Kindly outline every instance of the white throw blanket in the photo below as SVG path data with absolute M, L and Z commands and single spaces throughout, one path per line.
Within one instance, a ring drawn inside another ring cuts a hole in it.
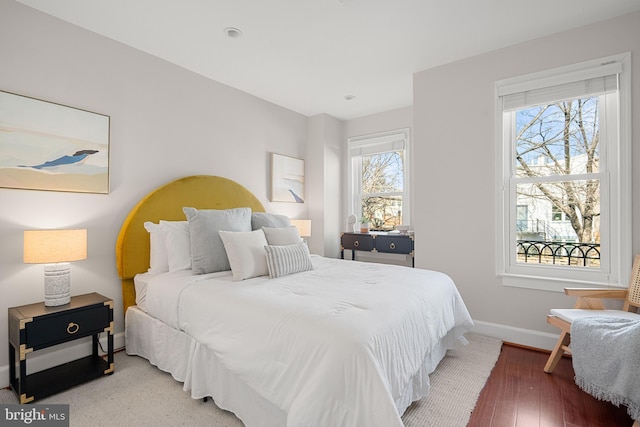
M 640 321 L 630 319 L 593 316 L 576 319 L 572 322 L 571 331 L 571 345 L 576 384 L 583 390 L 600 400 L 608 401 L 617 406 L 625 405 L 630 416 L 636 421 L 640 420 Z

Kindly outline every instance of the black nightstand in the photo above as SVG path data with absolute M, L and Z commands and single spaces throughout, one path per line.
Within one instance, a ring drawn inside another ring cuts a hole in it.
M 355 251 L 364 251 L 378 253 L 391 253 L 409 255 L 412 257 L 412 266 L 415 266 L 415 262 L 414 235 L 378 233 L 349 233 L 345 232 L 340 235 L 341 245 L 341 258 L 344 259 L 344 249 L 352 250 L 352 260 L 355 260 Z
M 16 392 L 21 403 L 28 403 L 51 395 L 101 376 L 114 373 L 114 345 L 113 300 L 96 293 L 72 297 L 70 303 L 62 306 L 48 307 L 41 303 L 9 308 L 9 350 L 10 382 L 12 389 Z M 26 373 L 27 354 L 39 350 L 92 335 L 93 339 L 93 350 L 91 355 L 51 368 L 28 375 Z M 98 354 L 98 339 L 101 332 L 107 332 L 108 351 L 106 360 Z M 16 354 L 19 359 L 19 376 L 16 376 Z

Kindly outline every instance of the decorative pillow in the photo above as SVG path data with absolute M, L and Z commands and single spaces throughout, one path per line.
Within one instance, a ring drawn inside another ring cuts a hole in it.
M 168 258 L 168 272 L 174 272 L 191 268 L 191 260 L 190 237 L 189 226 L 187 221 L 168 221 L 160 220 L 160 226 L 164 237 Z
M 242 232 L 220 231 L 219 234 L 227 254 L 231 268 L 234 281 L 238 281 L 260 276 L 265 276 L 269 274 L 266 261 L 266 257 L 264 248 L 267 243 L 263 230 L 254 230 L 256 231 Z
M 261 212 L 253 212 L 251 216 L 251 224 L 252 230 L 260 229 L 263 227 L 270 227 L 274 228 L 291 226 L 292 224 L 288 216 L 282 215 L 272 214 Z
M 289 226 L 287 227 L 274 228 L 270 227 L 263 227 L 264 234 L 269 245 L 273 245 L 282 246 L 290 245 L 298 243 L 302 241 L 302 239 L 299 234 L 298 229 L 294 226 Z
M 160 225 L 147 220 L 144 224 L 145 230 L 149 232 L 150 238 L 150 267 L 147 273 L 156 274 L 164 273 L 169 271 L 168 256 L 167 247 L 166 247 L 164 234 Z
M 192 269 L 195 275 L 229 270 L 230 266 L 226 252 L 218 231 L 251 231 L 251 208 L 238 208 L 223 210 L 200 210 L 190 207 L 182 208 L 188 220 L 191 240 L 191 247 Z
M 312 270 L 313 267 L 308 248 L 305 242 L 301 242 L 296 244 L 284 246 L 275 246 L 269 245 L 265 246 L 267 265 L 270 278 L 275 278 L 298 272 Z

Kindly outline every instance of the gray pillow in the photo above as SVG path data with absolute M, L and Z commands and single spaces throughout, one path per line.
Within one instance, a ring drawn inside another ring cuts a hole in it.
M 288 216 L 282 215 L 272 214 L 261 212 L 254 212 L 251 216 L 251 226 L 253 230 L 261 229 L 263 227 L 270 227 L 275 228 L 291 226 L 292 224 Z
M 269 227 L 263 227 L 264 234 L 269 245 L 273 245 L 282 246 L 294 244 L 298 243 L 302 241 L 302 239 L 299 234 L 298 229 L 294 226 L 290 226 L 286 227 L 281 227 L 277 228 Z
M 192 264 L 192 270 L 194 274 L 202 274 L 230 270 L 230 264 L 222 241 L 219 235 L 219 231 L 251 231 L 251 208 L 238 208 L 223 210 L 200 210 L 190 207 L 183 208 L 189 224 Z

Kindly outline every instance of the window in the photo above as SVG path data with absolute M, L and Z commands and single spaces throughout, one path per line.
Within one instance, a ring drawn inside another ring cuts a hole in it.
M 552 206 L 552 215 L 551 220 L 555 222 L 561 221 L 565 220 L 565 215 L 562 210 L 561 207 L 555 205 L 555 204 L 553 205 Z
M 628 53 L 540 73 L 496 82 L 497 105 L 498 165 L 498 213 L 497 228 L 500 234 L 497 257 L 497 271 L 505 284 L 543 289 L 559 290 L 570 282 L 588 284 L 625 286 L 631 266 L 631 244 L 629 231 L 631 226 L 630 185 L 631 180 L 630 155 L 630 61 Z
M 349 190 L 349 205 L 350 213 L 354 213 L 358 218 L 368 220 L 372 230 L 390 230 L 400 224 L 409 224 L 409 129 L 405 129 L 381 134 L 371 135 L 361 137 L 349 138 L 348 143 L 349 162 L 348 167 L 351 179 Z

